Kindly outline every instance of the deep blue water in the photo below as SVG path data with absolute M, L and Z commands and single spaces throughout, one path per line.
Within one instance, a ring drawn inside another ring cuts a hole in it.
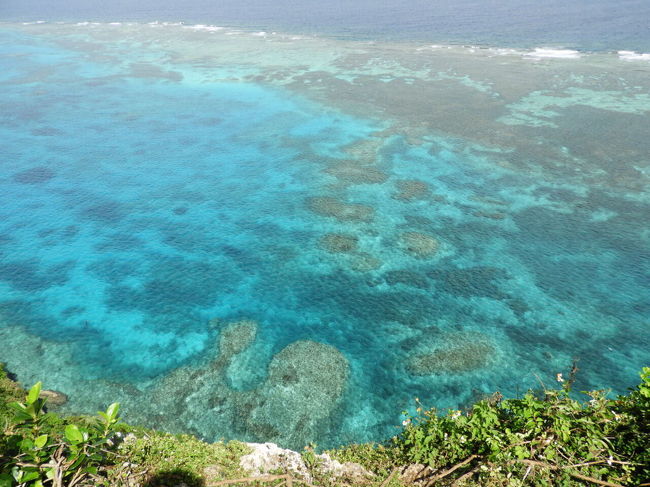
M 103 11 L 91 3 L 58 5 L 4 3 L 0 33 L 0 357 L 25 385 L 38 380 L 69 395 L 66 412 L 90 411 L 119 399 L 127 420 L 204 437 L 273 441 L 296 448 L 313 441 L 324 447 L 352 441 L 384 440 L 398 431 L 401 410 L 412 407 L 414 397 L 442 409 L 463 407 L 498 389 L 508 397 L 552 381 L 578 359 L 577 390 L 611 386 L 616 394 L 635 384 L 638 370 L 650 361 L 650 165 L 650 71 L 642 3 L 595 4 L 580 18 L 577 6 L 530 6 L 517 16 L 507 3 L 421 8 L 393 9 L 331 4 L 296 8 L 243 5 L 136 8 L 113 3 Z M 495 46 L 488 49 L 428 45 L 433 41 Z M 546 44 L 557 49 L 502 49 Z M 568 48 L 607 51 L 581 54 Z M 245 26 L 221 29 L 209 24 Z
M 254 0 L 193 0 L 180 2 L 171 0 L 117 0 L 109 2 L 101 0 L 71 0 L 64 2 L 41 0 L 4 0 L 0 6 L 0 19 L 15 21 L 49 20 L 81 21 L 86 20 L 109 21 L 182 21 L 301 33 L 340 36 L 357 39 L 386 40 L 415 40 L 439 43 L 474 44 L 497 46 L 528 47 L 547 44 L 587 50 L 650 50 L 650 3 L 645 0 L 546 0 L 386 0 L 379 2 L 371 0 L 350 1 L 346 0 L 320 1 L 314 0 L 288 1 Z

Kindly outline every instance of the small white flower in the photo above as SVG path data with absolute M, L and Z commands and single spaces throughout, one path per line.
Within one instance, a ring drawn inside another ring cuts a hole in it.
M 564 380 L 562 374 L 563 373 L 558 373 L 556 377 L 557 382 L 561 382 L 560 383 L 564 382 Z
M 405 426 L 409 425 L 411 422 L 410 418 L 402 421 L 402 425 Z
M 462 413 L 461 412 L 460 410 L 457 410 L 453 412 L 451 416 L 452 419 L 456 419 L 460 417 Z
M 608 459 L 607 458 L 607 463 L 610 467 L 612 464 L 613 458 L 614 457 L 610 455 Z

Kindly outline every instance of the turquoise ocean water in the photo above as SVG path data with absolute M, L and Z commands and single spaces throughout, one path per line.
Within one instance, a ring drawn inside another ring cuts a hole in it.
M 612 386 L 617 393 L 636 383 L 639 368 L 650 363 L 650 55 L 627 50 L 592 52 L 557 48 L 467 47 L 400 40 L 375 42 L 191 24 L 152 22 L 4 22 L 0 30 L 0 358 L 25 385 L 44 378 L 45 386 L 70 395 L 63 412 L 92 411 L 118 399 L 128 421 L 213 439 L 266 440 L 297 448 L 313 441 L 324 447 L 355 441 L 384 440 L 399 431 L 402 410 L 412 408 L 414 397 L 442 409 L 463 407 L 498 389 L 508 397 L 552 381 L 578 359 L 577 390 Z

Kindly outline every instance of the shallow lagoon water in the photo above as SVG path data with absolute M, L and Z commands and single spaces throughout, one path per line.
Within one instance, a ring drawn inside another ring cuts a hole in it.
M 206 439 L 267 440 L 294 447 L 386 439 L 397 432 L 402 410 L 413 406 L 413 397 L 442 409 L 462 407 L 497 389 L 509 397 L 551 381 L 578 359 L 580 390 L 610 386 L 618 393 L 635 384 L 637 371 L 650 360 L 650 249 L 648 180 L 650 176 L 650 62 L 614 53 L 587 54 L 571 51 L 485 49 L 400 43 L 368 43 L 177 24 L 47 24 L 2 24 L 0 55 L 1 216 L 0 221 L 0 357 L 25 385 L 45 377 L 46 386 L 71 396 L 63 411 L 93 411 L 114 400 L 122 401 L 126 420 L 174 431 L 193 432 Z

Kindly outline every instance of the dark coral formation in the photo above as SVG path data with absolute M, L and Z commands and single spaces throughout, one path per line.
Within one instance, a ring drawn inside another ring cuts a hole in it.
M 499 300 L 508 298 L 508 295 L 500 289 L 495 281 L 507 277 L 506 272 L 502 269 L 493 267 L 481 266 L 468 268 L 438 269 L 432 270 L 427 273 L 428 277 L 434 280 L 436 287 L 455 296 L 468 297 L 475 296 L 486 297 Z
M 0 280 L 10 285 L 15 289 L 20 291 L 33 292 L 42 291 L 50 287 L 63 285 L 67 282 L 69 274 L 74 267 L 75 261 L 65 261 L 55 265 L 43 266 L 37 257 L 31 259 L 11 261 L 0 261 Z
M 352 221 L 357 222 L 369 222 L 373 220 L 374 216 L 374 209 L 369 206 L 353 203 L 346 203 L 332 197 L 311 197 L 307 199 L 307 206 L 313 212 L 321 216 L 329 217 L 346 222 Z
M 412 357 L 408 362 L 407 367 L 410 373 L 414 375 L 425 375 L 450 373 L 455 374 L 470 372 L 488 366 L 495 353 L 495 348 L 487 338 L 477 333 L 462 332 L 462 333 L 447 334 L 433 350 Z
M 127 211 L 120 202 L 109 200 L 99 202 L 86 208 L 82 212 L 83 216 L 95 221 L 106 224 L 114 224 L 119 222 L 127 216 Z
M 404 284 L 404 285 L 421 289 L 429 289 L 429 283 L 425 276 L 417 272 L 405 270 L 388 271 L 384 276 L 386 283 L 392 286 L 398 284 Z
M 428 184 L 422 181 L 412 179 L 414 180 L 401 180 L 396 182 L 396 186 L 399 191 L 391 196 L 397 200 L 408 202 L 415 200 L 422 200 L 428 198 L 431 194 Z
M 319 242 L 321 247 L 325 249 L 327 252 L 334 253 L 347 253 L 355 251 L 357 247 L 358 239 L 356 236 L 346 234 L 334 233 L 328 233 L 321 238 Z
M 437 239 L 432 236 L 418 232 L 411 231 L 403 233 L 399 236 L 399 244 L 402 249 L 412 256 L 419 258 L 426 258 L 431 257 L 436 254 L 439 247 L 439 243 Z
M 13 180 L 19 183 L 24 184 L 38 184 L 46 182 L 54 178 L 56 174 L 51 169 L 41 166 L 37 166 L 27 170 L 21 171 L 13 175 Z

